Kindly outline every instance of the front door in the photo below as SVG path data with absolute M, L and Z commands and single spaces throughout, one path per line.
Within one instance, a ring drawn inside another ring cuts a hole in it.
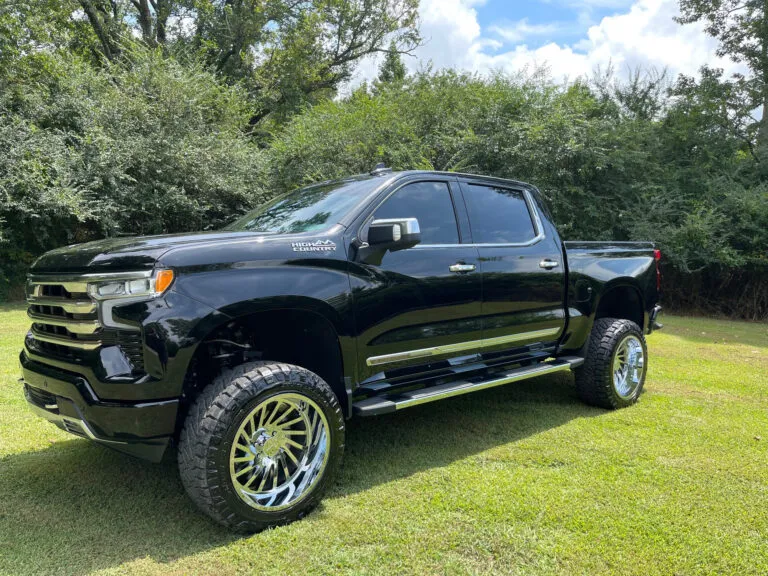
M 473 238 L 478 250 L 483 275 L 482 304 L 484 351 L 491 352 L 528 346 L 545 349 L 553 348 L 564 329 L 566 320 L 564 305 L 565 269 L 560 244 L 554 232 L 546 229 L 534 196 L 531 192 L 522 188 L 517 189 L 487 181 L 462 178 L 461 184 Z
M 381 250 L 366 253 L 361 259 L 351 262 L 350 271 L 358 337 L 358 374 L 361 382 L 375 374 L 397 368 L 427 365 L 464 353 L 481 339 L 481 277 L 477 249 L 469 244 L 462 244 L 462 234 L 458 221 L 467 221 L 456 178 L 435 176 L 396 184 L 390 194 L 375 210 L 360 232 L 360 238 L 366 239 L 366 226 L 374 219 L 390 219 L 417 218 L 421 233 L 421 243 L 413 247 L 397 251 Z

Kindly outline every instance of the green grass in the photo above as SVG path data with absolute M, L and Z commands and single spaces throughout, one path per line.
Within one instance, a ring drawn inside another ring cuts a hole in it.
M 17 354 L 27 323 L 22 307 L 0 307 L 0 573 L 134 574 L 465 574 L 768 574 L 768 325 L 667 317 L 665 330 L 650 337 L 650 365 L 646 392 L 637 406 L 614 413 L 590 408 L 577 402 L 570 377 L 546 377 L 408 410 L 400 414 L 349 423 L 346 461 L 335 487 L 317 510 L 302 522 L 245 538 L 226 533 L 197 512 L 185 496 L 172 457 L 159 465 L 144 463 L 67 435 L 27 412 L 17 378 Z

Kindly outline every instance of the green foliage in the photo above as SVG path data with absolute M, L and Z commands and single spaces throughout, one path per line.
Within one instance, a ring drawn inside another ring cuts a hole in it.
M 396 43 L 392 41 L 387 52 L 384 60 L 379 70 L 378 82 L 386 84 L 391 83 L 401 83 L 407 75 L 407 71 Z
M 759 124 L 753 121 L 747 123 L 753 125 L 751 131 L 756 137 L 756 146 L 762 156 L 768 153 L 768 3 L 762 0 L 680 0 L 681 16 L 676 20 L 683 24 L 704 21 L 706 32 L 719 41 L 717 54 L 745 64 L 750 69 L 751 75 L 735 74 L 732 80 L 721 80 L 722 72 L 714 73 L 706 67 L 702 70 L 703 78 L 699 88 L 711 91 L 713 76 L 717 76 L 720 93 L 732 93 L 736 98 L 719 98 L 727 107 L 729 114 L 736 117 L 737 129 L 745 117 L 751 117 L 751 113 L 759 107 L 762 111 L 762 120 Z M 689 92 L 698 84 L 691 79 L 684 79 L 685 89 Z M 742 130 L 739 137 L 748 137 L 747 132 Z
M 16 280 L 33 255 L 61 245 L 124 233 L 151 234 L 217 227 L 254 204 L 263 196 L 263 155 L 242 131 L 252 110 L 241 90 L 224 86 L 202 67 L 182 66 L 156 52 L 137 51 L 128 66 L 118 62 L 98 70 L 79 60 L 52 55 L 37 65 L 38 82 L 21 95 L 6 91 L 0 98 L 0 208 L 2 264 L 6 275 Z
M 764 0 L 679 0 L 681 15 L 677 20 L 682 24 L 704 21 L 707 33 L 720 41 L 718 55 L 730 57 L 737 61 L 746 63 L 752 70 L 759 72 L 766 69 L 766 58 L 765 45 L 768 40 L 768 19 L 767 6 Z
M 93 29 L 94 39 L 92 47 L 110 61 L 121 59 L 126 37 L 139 36 L 148 47 L 160 46 L 182 60 L 201 58 L 229 83 L 243 83 L 255 105 L 251 123 L 255 124 L 274 113 L 279 120 L 303 106 L 333 95 L 340 84 L 349 79 L 356 63 L 364 56 L 385 50 L 384 43 L 388 37 L 402 51 L 411 51 L 420 41 L 416 25 L 418 0 L 313 0 L 302 2 L 291 0 L 243 0 L 235 2 L 216 0 L 77 0 Z

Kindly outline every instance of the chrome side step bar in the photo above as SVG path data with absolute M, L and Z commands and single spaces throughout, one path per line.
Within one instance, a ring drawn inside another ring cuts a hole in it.
M 487 380 L 460 380 L 407 392 L 385 396 L 374 396 L 353 404 L 354 414 L 361 416 L 371 416 L 389 413 L 426 403 L 503 385 L 510 383 L 553 373 L 570 371 L 584 363 L 584 359 L 580 357 L 563 357 L 551 362 L 543 362 L 530 366 L 522 367 L 504 372 L 494 374 Z

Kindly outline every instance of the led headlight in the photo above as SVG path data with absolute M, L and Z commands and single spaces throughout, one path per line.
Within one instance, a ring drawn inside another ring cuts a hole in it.
M 167 269 L 161 269 L 154 272 L 120 273 L 108 278 L 102 277 L 88 283 L 88 293 L 90 297 L 98 302 L 98 313 L 100 322 L 106 327 L 124 329 L 137 330 L 136 326 L 122 322 L 113 315 L 113 308 L 127 304 L 149 300 L 159 296 L 168 290 L 174 279 L 174 271 Z
M 129 277 L 92 283 L 88 284 L 88 292 L 91 297 L 97 300 L 118 299 L 129 298 L 138 300 L 144 298 L 153 298 L 160 295 L 166 291 L 173 281 L 174 275 L 172 270 L 157 270 L 153 276 Z

